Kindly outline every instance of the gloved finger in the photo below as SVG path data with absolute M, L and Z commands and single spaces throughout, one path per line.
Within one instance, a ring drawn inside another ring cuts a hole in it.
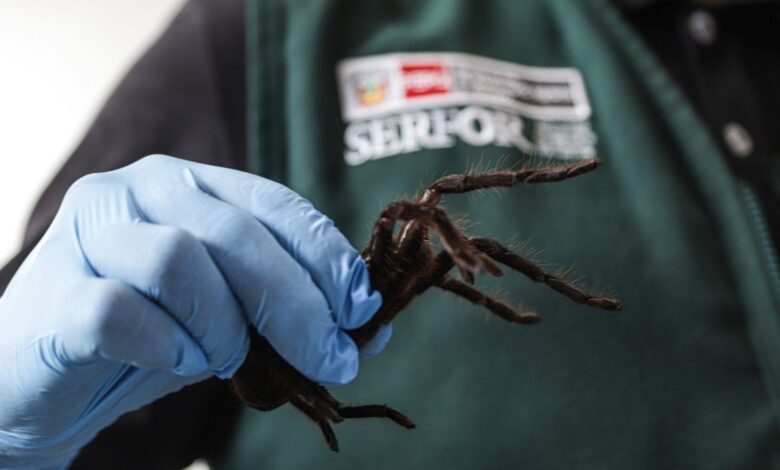
M 209 366 L 199 346 L 181 326 L 166 312 L 130 287 L 116 280 L 96 278 L 88 278 L 75 285 L 61 301 L 62 321 L 57 330 L 58 338 L 61 342 L 62 363 L 87 363 L 99 357 L 145 368 L 171 370 L 177 374 L 187 376 L 203 373 Z
M 344 329 L 358 328 L 368 321 L 381 305 L 381 294 L 372 289 L 368 271 L 365 263 L 343 234 L 336 228 L 331 220 L 315 209 L 310 202 L 283 185 L 267 180 L 256 178 L 246 178 L 244 174 L 232 172 L 228 174 L 210 167 L 197 167 L 192 170 L 201 188 L 219 199 L 247 210 L 273 233 L 279 242 L 311 275 L 324 294 L 333 311 L 337 324 Z
M 382 352 L 391 338 L 393 330 L 392 324 L 387 324 L 380 327 L 376 334 L 366 343 L 360 349 L 360 356 L 366 358 L 370 358 L 375 356 Z
M 245 359 L 249 345 L 246 319 L 230 288 L 204 246 L 192 235 L 178 228 L 139 222 L 132 222 L 100 228 L 81 238 L 82 249 L 88 261 L 99 276 L 118 280 L 133 287 L 148 298 L 157 302 L 181 324 L 200 346 L 208 361 L 209 367 L 218 377 L 225 378 L 232 376 Z
M 355 329 L 368 321 L 381 305 L 381 294 L 372 289 L 366 266 L 359 254 L 330 220 L 314 208 L 310 202 L 285 186 L 248 173 L 158 156 L 151 161 L 177 174 L 188 183 L 215 198 L 247 211 L 264 225 L 274 236 L 282 247 L 306 269 L 325 296 L 332 311 L 337 324 L 344 329 Z M 190 171 L 182 171 L 182 164 Z
M 305 375 L 315 381 L 326 384 L 342 384 L 351 381 L 357 374 L 359 352 L 354 342 L 335 323 L 327 301 L 308 271 L 280 246 L 276 238 L 258 221 L 245 211 L 214 198 L 194 188 L 188 186 L 169 190 L 165 203 L 158 201 L 144 208 L 145 216 L 155 223 L 175 225 L 193 235 L 202 242 L 221 271 L 258 332 L 269 340 L 279 354 Z M 145 194 L 138 194 L 136 198 L 140 205 L 147 201 Z

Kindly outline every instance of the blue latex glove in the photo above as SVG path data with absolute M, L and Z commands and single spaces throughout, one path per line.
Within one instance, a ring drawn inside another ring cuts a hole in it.
M 357 375 L 359 350 L 344 331 L 364 324 L 381 305 L 380 295 L 372 290 L 364 262 L 340 232 L 306 200 L 282 185 L 245 173 L 153 155 L 118 171 L 87 176 L 71 186 L 50 229 L 20 268 L 0 300 L 0 468 L 65 467 L 96 434 L 123 413 L 212 375 L 229 379 L 244 361 L 249 345 L 247 327 L 250 321 L 284 358 L 308 377 L 322 384 L 345 384 Z M 369 355 L 380 351 L 390 334 L 389 328 L 367 348 Z

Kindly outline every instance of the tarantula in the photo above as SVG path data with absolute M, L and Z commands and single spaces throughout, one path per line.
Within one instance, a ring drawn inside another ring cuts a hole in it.
M 469 175 L 450 175 L 435 181 L 415 202 L 403 201 L 393 202 L 383 210 L 374 226 L 371 238 L 362 255 L 368 267 L 373 287 L 382 293 L 383 305 L 370 321 L 360 328 L 347 332 L 360 347 L 375 335 L 381 326 L 388 323 L 416 297 L 434 286 L 459 296 L 484 307 L 504 320 L 524 324 L 537 323 L 541 318 L 536 312 L 519 310 L 472 287 L 474 275 L 483 271 L 499 277 L 502 273 L 498 263 L 520 272 L 534 281 L 543 283 L 574 302 L 606 310 L 620 310 L 623 305 L 616 299 L 592 295 L 558 276 L 547 273 L 533 262 L 516 254 L 492 239 L 466 237 L 439 206 L 442 195 L 499 187 L 509 187 L 521 183 L 543 183 L 560 181 L 591 171 L 599 166 L 600 161 L 595 158 L 568 165 L 512 171 L 499 171 Z M 251 329 L 251 347 L 247 359 L 232 380 L 235 391 L 246 404 L 258 410 L 269 411 L 289 402 L 318 424 L 331 450 L 338 451 L 338 442 L 330 424 L 353 418 L 377 417 L 389 419 L 406 428 L 414 428 L 415 424 L 401 413 L 385 405 L 343 406 L 323 387 L 308 379 L 285 361 L 265 339 Z M 432 230 L 438 235 L 443 249 L 435 255 L 429 234 Z M 453 267 L 457 267 L 463 282 L 449 275 Z M 396 235 L 395 229 L 398 221 L 404 221 Z

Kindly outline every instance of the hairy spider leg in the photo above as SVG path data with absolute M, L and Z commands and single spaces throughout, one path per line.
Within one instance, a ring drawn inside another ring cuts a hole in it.
M 445 275 L 435 286 L 455 294 L 468 300 L 473 303 L 484 307 L 503 319 L 513 323 L 530 324 L 539 322 L 541 318 L 536 312 L 530 311 L 520 311 L 508 305 L 501 301 L 491 297 L 469 285 Z
M 443 194 L 458 194 L 483 189 L 498 187 L 510 187 L 521 183 L 532 184 L 556 182 L 568 179 L 595 170 L 602 162 L 597 157 L 572 164 L 519 170 L 515 171 L 508 170 L 469 175 L 451 175 L 441 178 L 430 185 L 417 202 L 431 206 L 437 205 Z
M 296 381 L 289 383 L 297 392 L 290 398 L 290 404 L 302 411 L 305 415 L 318 424 L 330 449 L 339 452 L 338 440 L 329 422 L 340 423 L 345 419 L 366 418 L 386 418 L 408 429 L 414 428 L 415 424 L 407 417 L 398 411 L 385 405 L 342 406 L 325 388 L 315 383 L 296 371 Z
M 408 417 L 396 410 L 385 405 L 375 405 L 347 406 L 339 407 L 338 411 L 339 415 L 337 420 L 331 419 L 322 414 L 316 405 L 309 402 L 301 395 L 297 395 L 291 398 L 290 403 L 305 414 L 305 415 L 318 424 L 330 449 L 335 452 L 339 452 L 339 447 L 338 440 L 329 421 L 337 423 L 347 419 L 378 418 L 382 418 L 389 419 L 399 425 L 407 429 L 412 429 L 416 428 L 415 423 Z
M 305 400 L 315 408 L 316 408 L 323 418 L 335 422 L 340 422 L 343 420 L 338 411 L 340 404 L 325 388 L 305 377 L 301 375 L 302 380 L 296 380 L 295 387 L 297 397 Z
M 370 268 L 380 268 L 373 271 L 388 276 L 387 270 L 382 269 L 386 253 L 391 250 L 404 261 L 404 254 L 418 250 L 416 246 L 426 241 L 428 227 L 432 226 L 440 233 L 445 248 L 454 258 L 463 278 L 473 284 L 473 261 L 485 259 L 474 255 L 469 242 L 464 243 L 464 237 L 449 219 L 444 211 L 437 206 L 442 194 L 461 193 L 494 187 L 509 187 L 521 183 L 535 184 L 562 181 L 594 170 L 602 163 L 597 157 L 572 164 L 514 171 L 501 171 L 470 175 L 452 175 L 444 177 L 431 184 L 417 202 L 396 202 L 386 208 L 375 225 L 366 255 Z M 600 298 L 587 295 L 572 285 L 555 276 L 545 274 L 549 286 L 576 301 L 579 293 L 588 298 L 585 303 L 596 306 Z M 401 229 L 396 245 L 393 239 L 393 230 L 398 219 L 408 221 Z M 392 275 L 392 280 L 387 287 L 391 289 L 398 284 Z M 408 302 L 409 292 L 404 295 L 404 307 Z M 611 304 L 608 299 L 602 308 L 608 308 Z M 499 275 L 500 270 L 493 271 L 485 269 L 493 274 Z M 457 247 L 458 251 L 451 249 L 453 245 Z M 433 283 L 424 286 L 429 288 Z
M 432 263 L 432 252 L 426 235 L 420 230 L 415 230 L 414 235 L 406 238 L 393 238 L 395 220 L 381 216 L 375 225 L 370 242 L 363 255 L 370 272 L 373 287 L 381 292 L 385 298 L 394 298 L 398 295 L 410 284 L 416 281 L 414 278 L 427 269 Z M 411 224 L 419 225 L 409 220 L 404 228 Z
M 321 415 L 316 408 L 298 396 L 294 396 L 290 401 L 291 404 L 300 410 L 310 418 L 310 419 L 318 424 L 325 438 L 330 449 L 335 452 L 339 452 L 339 448 L 338 441 L 328 419 Z
M 413 220 L 418 221 L 432 228 L 440 235 L 442 244 L 445 250 L 449 252 L 464 279 L 468 282 L 473 282 L 473 274 L 484 271 L 497 276 L 502 274 L 500 268 L 488 257 L 483 255 L 480 251 L 475 249 L 448 217 L 444 210 L 438 207 L 405 201 L 397 201 L 389 205 L 380 216 L 380 220 L 377 225 L 384 219 L 397 220 Z
M 447 274 L 454 264 L 449 254 L 442 250 L 435 258 L 435 267 L 430 276 L 429 284 L 424 287 L 427 288 L 434 285 L 444 290 L 465 298 L 473 303 L 483 306 L 500 317 L 511 322 L 526 324 L 531 324 L 542 320 L 537 313 L 532 311 L 521 311 L 508 305 L 502 301 L 494 298 L 469 285 L 456 280 Z
M 417 296 L 435 284 L 446 272 L 432 275 L 442 263 L 434 259 L 426 228 L 430 226 L 441 236 L 445 251 L 450 253 L 447 271 L 457 264 L 463 278 L 469 282 L 473 282 L 473 276 L 479 266 L 495 275 L 502 275 L 497 265 L 487 256 L 475 248 L 450 220 L 443 209 L 419 203 L 400 201 L 391 204 L 381 214 L 374 227 L 371 240 L 364 255 L 372 276 L 372 283 L 383 295 L 386 301 L 368 323 L 348 333 L 358 346 L 362 346 L 376 334 L 381 325 L 388 323 Z M 398 219 L 407 221 L 397 239 L 392 236 Z M 475 262 L 481 263 L 475 267 Z
M 416 204 L 432 207 L 437 206 L 443 194 L 464 193 L 482 189 L 498 187 L 509 187 L 522 183 L 530 184 L 556 182 L 571 178 L 596 169 L 602 163 L 597 157 L 568 165 L 563 165 L 514 171 L 505 170 L 471 175 L 451 175 L 443 177 L 431 184 L 421 196 L 417 199 Z M 414 246 L 424 242 L 428 234 L 428 226 L 413 219 L 406 222 L 400 231 L 395 248 L 401 253 L 409 253 L 415 250 Z M 373 248 L 383 248 L 390 245 L 395 221 L 389 221 L 389 233 L 384 235 L 386 240 Z M 388 229 L 386 221 L 382 228 Z
M 385 405 L 365 405 L 361 406 L 346 406 L 339 409 L 341 416 L 348 419 L 363 418 L 387 418 L 408 429 L 412 429 L 416 428 L 416 424 L 409 418 L 396 410 Z
M 391 250 L 393 245 L 393 232 L 395 225 L 395 220 L 387 217 L 380 216 L 374 225 L 370 240 L 362 255 L 372 275 L 372 284 L 373 282 L 374 273 L 385 272 L 384 265 L 387 261 L 388 257 L 388 250 Z
M 560 294 L 577 303 L 611 311 L 622 310 L 622 303 L 616 299 L 594 295 L 587 292 L 566 281 L 560 277 L 546 272 L 536 264 L 525 258 L 518 255 L 494 240 L 485 238 L 474 238 L 470 239 L 473 245 L 496 261 L 517 271 L 536 282 L 543 283 Z

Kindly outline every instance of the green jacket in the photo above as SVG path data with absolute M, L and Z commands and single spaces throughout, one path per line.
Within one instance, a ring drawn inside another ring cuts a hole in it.
M 339 400 L 352 404 L 386 403 L 412 416 L 419 427 L 411 432 L 379 420 L 349 421 L 335 427 L 343 451 L 330 453 L 317 427 L 289 406 L 270 413 L 246 411 L 227 468 L 686 468 L 780 468 L 778 409 L 780 370 L 779 280 L 776 261 L 752 191 L 729 174 L 718 149 L 684 97 L 615 9 L 606 0 L 568 0 L 280 1 L 252 2 L 249 15 L 250 47 L 251 152 L 255 171 L 283 182 L 310 199 L 359 246 L 365 245 L 380 208 L 401 196 L 411 196 L 438 176 L 472 170 L 542 164 L 581 158 L 594 150 L 605 162 L 598 171 L 564 183 L 445 198 L 448 212 L 469 217 L 469 233 L 520 243 L 548 266 L 574 266 L 574 277 L 614 292 L 626 304 L 623 313 L 609 313 L 578 306 L 519 275 L 478 279 L 479 287 L 542 313 L 543 323 L 528 327 L 511 325 L 446 292 L 430 290 L 396 320 L 394 337 L 382 356 L 364 362 L 358 379 L 351 385 L 331 390 Z

